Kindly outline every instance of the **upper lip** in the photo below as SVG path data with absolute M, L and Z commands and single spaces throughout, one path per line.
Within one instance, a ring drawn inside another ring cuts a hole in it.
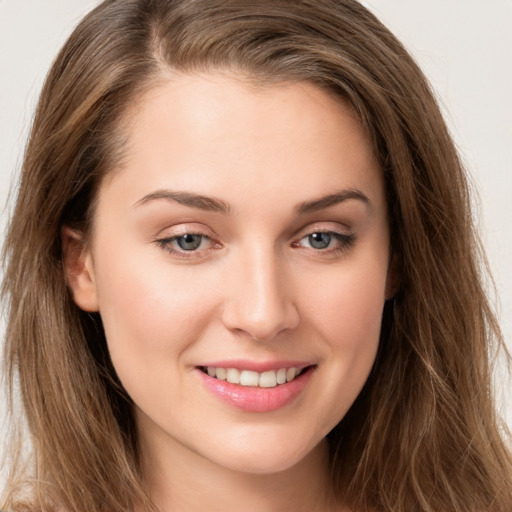
M 260 373 L 272 370 L 278 370 L 284 368 L 297 368 L 301 369 L 312 365 L 315 363 L 302 361 L 286 360 L 259 361 L 238 359 L 236 360 L 232 360 L 210 361 L 196 365 L 199 367 L 228 368 L 235 368 L 241 370 L 245 370 L 254 371 Z

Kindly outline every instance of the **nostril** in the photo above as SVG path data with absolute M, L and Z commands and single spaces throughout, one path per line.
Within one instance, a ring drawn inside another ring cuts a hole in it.
M 247 336 L 257 341 L 268 341 L 272 339 L 282 331 L 295 328 L 299 320 L 299 314 L 291 295 L 286 272 L 282 271 L 280 262 L 273 251 L 267 250 L 263 254 L 261 247 L 253 247 L 251 251 L 244 253 L 245 259 L 241 258 L 234 266 L 230 275 L 231 283 L 226 282 L 225 293 L 225 301 L 223 305 L 222 320 L 225 326 L 234 333 Z
M 288 331 L 295 328 L 299 322 L 299 315 L 294 306 L 290 304 L 283 307 L 280 305 L 272 309 L 262 310 L 251 309 L 249 304 L 244 304 L 230 310 L 225 310 L 222 319 L 224 324 L 229 330 L 238 335 L 244 335 L 249 337 L 255 341 L 263 342 L 272 340 L 276 337 L 283 331 Z

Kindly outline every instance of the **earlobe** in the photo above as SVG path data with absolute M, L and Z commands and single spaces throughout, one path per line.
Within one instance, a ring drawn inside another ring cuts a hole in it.
M 82 310 L 90 312 L 96 312 L 99 310 L 92 257 L 89 249 L 84 241 L 82 234 L 72 229 L 67 226 L 63 226 L 61 232 L 63 263 L 65 277 L 73 296 L 74 301 Z

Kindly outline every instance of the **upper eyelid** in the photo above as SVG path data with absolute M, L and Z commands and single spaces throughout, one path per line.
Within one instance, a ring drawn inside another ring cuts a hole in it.
M 338 222 L 330 222 L 326 223 L 314 223 L 307 226 L 297 231 L 295 238 L 301 238 L 308 235 L 319 232 L 326 233 L 335 233 L 341 235 L 347 235 L 352 233 L 352 231 L 349 227 Z M 329 226 L 324 225 L 329 223 Z M 336 225 L 336 227 L 333 226 Z
M 163 229 L 156 235 L 151 238 L 156 241 L 161 240 L 168 240 L 177 238 L 189 234 L 201 235 L 210 239 L 215 240 L 219 238 L 213 230 L 206 226 L 200 223 L 198 228 L 196 223 L 184 223 L 176 226 L 169 226 Z M 326 233 L 332 233 L 342 235 L 348 235 L 353 232 L 348 226 L 344 226 L 338 222 L 328 222 L 329 226 L 319 225 L 324 223 L 314 223 L 297 230 L 290 238 L 295 241 L 311 234 L 319 232 Z M 332 226 L 334 223 L 336 227 Z
M 202 224 L 190 222 L 190 223 L 184 222 L 186 223 L 179 224 L 172 226 L 167 226 L 159 231 L 159 233 L 153 237 L 154 239 L 173 238 L 179 237 L 188 234 L 195 234 L 209 237 L 210 238 L 214 238 L 215 236 L 214 232 L 209 228 Z

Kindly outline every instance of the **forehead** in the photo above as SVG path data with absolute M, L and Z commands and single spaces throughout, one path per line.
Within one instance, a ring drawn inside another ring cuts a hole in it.
M 131 182 L 134 202 L 148 192 L 148 188 L 192 189 L 197 193 L 222 197 L 235 190 L 240 194 L 249 195 L 257 190 L 261 194 L 273 195 L 276 190 L 286 190 L 289 195 L 320 195 L 342 188 L 366 188 L 370 195 L 382 196 L 382 177 L 368 138 L 351 105 L 309 82 L 286 82 L 263 86 L 257 86 L 228 74 L 208 73 L 177 76 L 155 87 L 142 96 L 126 118 L 124 131 L 127 143 L 123 168 L 112 174 L 114 183 L 119 177 Z

